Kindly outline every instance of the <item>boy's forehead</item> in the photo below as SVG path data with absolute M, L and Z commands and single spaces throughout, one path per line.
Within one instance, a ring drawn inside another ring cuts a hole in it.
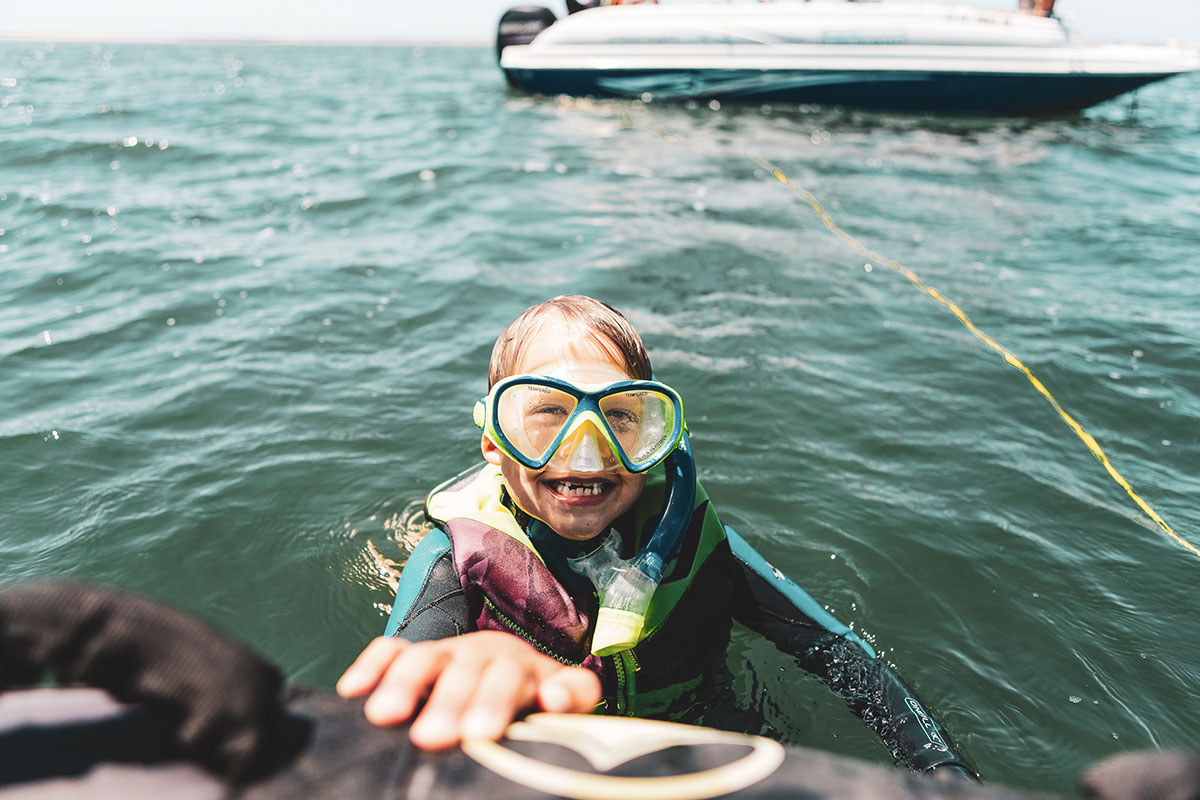
M 631 377 L 618 353 L 616 347 L 594 331 L 581 326 L 573 325 L 561 320 L 548 320 L 537 328 L 523 345 L 514 367 L 514 374 L 539 374 L 586 382 L 613 381 Z

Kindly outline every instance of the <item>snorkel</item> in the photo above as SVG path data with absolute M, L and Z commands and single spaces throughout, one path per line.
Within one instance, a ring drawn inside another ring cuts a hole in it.
M 676 447 L 664 462 L 666 477 L 665 499 L 655 529 L 639 553 L 627 561 L 620 557 L 621 536 L 613 529 L 599 547 L 589 554 L 568 561 L 571 568 L 591 581 L 598 594 L 600 606 L 597 616 L 591 652 L 600 657 L 634 647 L 640 640 L 651 598 L 662 579 L 666 566 L 677 556 L 683 536 L 693 513 L 696 491 L 696 471 L 687 433 L 685 429 Z

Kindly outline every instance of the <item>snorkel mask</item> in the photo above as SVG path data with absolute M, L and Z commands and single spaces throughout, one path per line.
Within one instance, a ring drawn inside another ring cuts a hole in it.
M 584 472 L 598 472 L 622 468 L 634 474 L 645 472 L 664 460 L 676 446 L 684 430 L 682 400 L 676 391 L 657 381 L 626 380 L 604 385 L 580 386 L 564 380 L 544 376 L 516 375 L 501 380 L 475 405 L 474 422 L 503 453 L 530 470 L 541 470 L 550 464 Z
M 599 386 L 579 386 L 560 379 L 541 376 L 519 375 L 499 380 L 474 409 L 474 422 L 502 452 L 529 470 L 540 470 L 552 464 L 577 472 L 601 472 L 623 468 L 632 473 L 642 473 L 665 461 L 666 485 L 664 505 L 651 536 L 641 551 L 628 561 L 620 557 L 621 538 L 614 529 L 594 552 L 569 561 L 571 568 L 590 579 L 597 591 L 600 603 L 591 651 L 600 657 L 631 648 L 640 641 L 650 600 L 663 576 L 666 565 L 677 555 L 682 537 L 692 515 L 695 501 L 695 469 L 678 392 L 657 381 L 626 380 Z

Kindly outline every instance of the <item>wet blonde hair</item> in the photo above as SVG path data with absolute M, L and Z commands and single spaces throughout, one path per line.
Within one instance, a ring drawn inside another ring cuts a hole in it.
M 515 373 L 515 367 L 520 361 L 529 342 L 540 334 L 545 324 L 551 320 L 564 322 L 572 332 L 588 338 L 604 350 L 635 379 L 649 380 L 653 376 L 649 357 L 641 338 L 625 316 L 608 304 L 583 295 L 560 295 L 528 308 L 507 327 L 497 340 L 492 352 L 489 368 L 489 389 L 498 381 Z

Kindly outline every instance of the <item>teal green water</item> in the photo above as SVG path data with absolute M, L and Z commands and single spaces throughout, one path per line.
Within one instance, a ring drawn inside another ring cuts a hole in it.
M 0 584 L 62 576 L 126 586 L 183 607 L 251 642 L 296 680 L 327 687 L 385 620 L 408 504 L 479 456 L 471 415 L 495 335 L 520 309 L 560 292 L 592 293 L 626 311 L 646 337 L 658 375 L 684 393 L 701 477 L 726 520 L 842 619 L 869 637 L 944 719 L 989 780 L 1066 792 L 1082 766 L 1118 750 L 1199 743 L 1198 557 L 1160 531 L 1024 377 L 901 275 L 854 252 L 749 156 L 766 158 L 818 197 L 846 232 L 912 269 L 1028 365 L 1150 505 L 1185 539 L 1200 546 L 1200 201 L 1200 75 L 1178 78 L 1076 117 L 1035 121 L 940 120 L 762 108 L 558 104 L 507 93 L 488 49 L 0 44 Z M 744 631 L 728 653 L 743 698 L 790 741 L 885 762 L 884 748 L 829 693 Z

